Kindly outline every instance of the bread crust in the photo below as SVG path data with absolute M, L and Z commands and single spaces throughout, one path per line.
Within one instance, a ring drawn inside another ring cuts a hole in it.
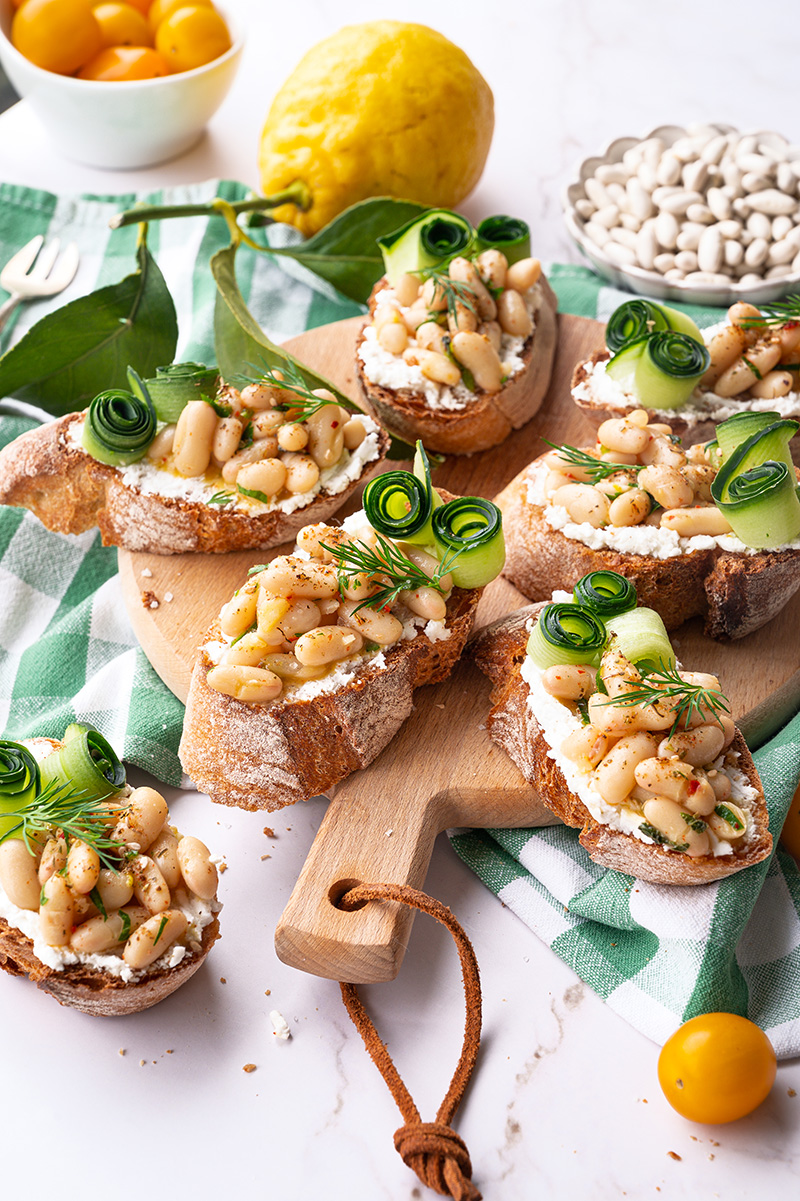
M 81 533 L 95 526 L 99 527 L 104 545 L 117 545 L 133 551 L 167 554 L 192 552 L 221 553 L 249 549 L 267 549 L 289 540 L 306 524 L 323 521 L 339 510 L 354 490 L 379 466 L 388 450 L 389 438 L 382 430 L 379 435 L 379 456 L 358 479 L 335 495 L 319 494 L 306 506 L 287 514 L 279 510 L 253 515 L 235 509 L 141 492 L 137 487 L 125 485 L 118 471 L 68 443 L 67 436 L 70 426 L 84 416 L 76 412 L 28 432 L 0 451 L 0 504 L 29 508 L 47 528 L 63 533 Z
M 544 604 L 527 606 L 479 631 L 469 645 L 478 667 L 494 682 L 491 697 L 493 705 L 486 722 L 491 738 L 504 748 L 547 807 L 567 825 L 581 830 L 579 841 L 594 862 L 652 883 L 688 886 L 720 879 L 766 858 L 773 848 L 768 826 L 768 815 L 761 782 L 741 733 L 737 729 L 731 749 L 738 753 L 738 766 L 759 794 L 750 806 L 754 828 L 743 847 L 726 856 L 705 856 L 693 858 L 641 840 L 596 821 L 577 795 L 571 792 L 561 770 L 548 754 L 551 748 L 528 704 L 529 688 L 519 672 L 526 653 L 527 621 L 538 618 Z
M 641 604 L 658 611 L 669 631 L 694 616 L 705 617 L 705 634 L 717 640 L 736 640 L 763 626 L 779 612 L 800 586 L 800 551 L 760 551 L 753 554 L 729 552 L 717 547 L 695 551 L 668 559 L 620 552 L 609 548 L 593 549 L 548 526 L 542 505 L 532 504 L 527 499 L 528 480 L 541 460 L 535 460 L 506 486 L 496 500 L 502 510 L 507 553 L 503 574 L 528 598 L 539 601 L 550 597 L 556 588 L 571 591 L 577 580 L 592 570 L 613 570 L 633 581 Z
M 420 438 L 427 449 L 448 454 L 467 454 L 487 449 L 500 443 L 514 430 L 526 424 L 539 409 L 549 386 L 557 339 L 557 298 L 543 275 L 539 280 L 543 293 L 543 302 L 537 312 L 534 331 L 524 344 L 522 356 L 525 366 L 496 394 L 477 389 L 474 399 L 462 410 L 434 410 L 429 407 L 423 393 L 409 389 L 392 390 L 372 383 L 366 378 L 358 351 L 364 339 L 363 328 L 357 343 L 356 372 L 363 399 L 383 426 L 393 434 L 411 444 Z M 385 278 L 375 285 L 370 300 L 370 315 L 374 314 L 377 294 L 387 285 Z
M 179 754 L 181 763 L 199 790 L 207 792 L 215 802 L 255 810 L 273 810 L 326 792 L 352 772 L 369 764 L 385 747 L 412 711 L 414 688 L 447 678 L 460 655 L 471 629 L 481 589 L 465 590 L 456 588 L 447 603 L 448 639 L 432 642 L 421 630 L 413 640 L 397 643 L 385 653 L 385 666 L 366 665 L 343 689 L 306 699 L 278 701 L 263 705 L 242 702 L 212 689 L 205 680 L 212 665 L 202 650 L 193 669 Z M 219 640 L 221 633 L 218 619 L 207 633 L 206 642 Z
M 0 968 L 13 975 L 25 975 L 41 989 L 51 994 L 63 1005 L 96 1016 L 121 1016 L 142 1011 L 167 998 L 198 971 L 219 935 L 219 923 L 217 916 L 202 930 L 200 951 L 187 954 L 175 968 L 163 968 L 143 974 L 139 979 L 126 983 L 104 971 L 80 964 L 68 965 L 59 972 L 42 963 L 34 953 L 32 940 L 0 917 Z

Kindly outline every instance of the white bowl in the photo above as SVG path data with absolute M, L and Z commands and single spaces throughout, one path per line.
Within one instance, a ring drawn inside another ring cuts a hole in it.
M 233 45 L 224 55 L 199 68 L 158 79 L 124 82 L 89 81 L 45 71 L 27 60 L 12 45 L 9 39 L 14 10 L 10 0 L 0 0 L 0 61 L 14 89 L 27 100 L 59 152 L 69 159 L 99 168 L 135 169 L 160 163 L 184 153 L 198 141 L 206 125 L 223 100 L 236 74 L 243 47 L 243 37 L 226 12 L 222 13 L 229 27 Z
M 738 300 L 746 300 L 756 305 L 777 300 L 800 287 L 800 273 L 744 286 L 732 280 L 729 286 L 667 279 L 655 271 L 648 271 L 638 266 L 622 267 L 611 262 L 601 249 L 583 232 L 584 221 L 575 208 L 576 201 L 585 197 L 584 182 L 595 173 L 598 166 L 621 161 L 626 151 L 646 139 L 659 136 L 668 147 L 689 132 L 683 127 L 669 125 L 659 127 L 639 137 L 629 136 L 613 140 L 597 155 L 585 159 L 577 169 L 578 179 L 567 186 L 562 196 L 565 223 L 569 232 L 583 254 L 587 257 L 598 274 L 620 288 L 665 301 L 672 300 L 692 304 L 726 307 Z M 715 124 L 720 133 L 736 132 L 731 125 Z M 765 131 L 757 135 L 767 142 L 776 135 Z

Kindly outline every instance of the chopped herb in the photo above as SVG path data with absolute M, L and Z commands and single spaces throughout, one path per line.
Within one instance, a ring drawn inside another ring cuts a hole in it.
M 129 914 L 123 910 L 119 910 L 119 915 L 122 921 L 122 927 L 120 932 L 119 941 L 127 941 L 128 938 L 131 932 L 132 923 Z
M 754 363 L 746 356 L 742 355 L 742 360 L 753 373 L 759 381 L 763 379 L 763 377 L 761 373 Z
M 304 421 L 326 406 L 338 405 L 356 413 L 362 412 L 354 403 L 344 398 L 327 399 L 316 396 L 298 369 L 288 361 L 277 371 L 265 364 L 255 367 L 259 374 L 255 378 L 243 377 L 246 383 L 255 383 L 264 384 L 291 395 L 292 400 L 274 406 L 281 412 L 291 412 L 293 421 Z
M 106 922 L 108 919 L 108 915 L 100 893 L 96 885 L 89 893 L 90 900 L 92 901 Z
M 728 702 L 720 690 L 690 683 L 682 679 L 677 670 L 662 667 L 646 674 L 640 685 L 613 698 L 604 703 L 625 706 L 654 705 L 666 700 L 674 703 L 675 720 L 668 737 L 675 733 L 682 721 L 687 726 L 695 716 L 702 717 L 709 715 L 720 725 L 720 713 L 730 713 Z
M 688 850 L 688 843 L 677 843 L 670 839 L 654 826 L 647 822 L 642 822 L 639 827 L 640 832 L 644 834 L 653 841 L 660 845 L 667 846 L 677 851 L 683 852 Z
M 199 398 L 207 404 L 213 409 L 217 416 L 223 418 L 233 415 L 233 409 L 231 405 L 220 402 L 215 399 L 203 394 Z
M 590 453 L 568 444 L 555 444 L 546 439 L 542 439 L 546 444 L 558 451 L 565 464 L 580 468 L 582 472 L 590 477 L 590 482 L 595 483 L 620 472 L 638 472 L 642 470 L 644 465 L 637 465 L 614 463 L 600 460 Z
M 575 703 L 578 710 L 578 713 L 581 719 L 582 725 L 586 726 L 590 724 L 590 717 L 588 707 L 588 698 L 578 698 Z
M 166 926 L 168 918 L 165 915 L 161 920 L 156 936 L 154 940 L 153 945 L 155 947 L 160 939 Z
M 45 894 L 44 884 L 40 891 L 39 904 L 40 908 L 48 903 L 48 899 Z
M 681 815 L 688 826 L 694 831 L 700 833 L 706 832 L 707 828 L 706 824 L 702 819 L 702 818 L 691 813 L 682 812 Z
M 206 502 L 210 505 L 218 505 L 221 507 L 225 506 L 231 503 L 234 498 L 233 493 L 225 491 L 218 491 Z
M 257 621 L 254 621 L 250 626 L 234 639 L 230 644 L 231 647 L 237 644 L 247 634 L 253 632 L 257 629 Z
M 725 821 L 736 831 L 744 830 L 745 826 L 734 812 L 727 806 L 724 803 L 720 803 L 715 806 L 714 812 Z
M 441 578 L 447 575 L 456 559 L 462 553 L 460 549 L 446 554 L 440 562 L 438 570 L 432 578 L 419 568 L 390 541 L 378 533 L 377 538 L 378 549 L 374 550 L 368 545 L 359 540 L 340 546 L 329 546 L 320 542 L 321 547 L 332 555 L 338 566 L 339 586 L 342 591 L 353 577 L 362 573 L 371 576 L 377 575 L 386 582 L 379 586 L 374 594 L 361 602 L 355 607 L 354 612 L 368 606 L 377 609 L 389 607 L 396 601 L 400 592 L 425 587 L 432 587 L 442 592 Z
M 459 305 L 475 314 L 476 291 L 464 281 L 453 280 L 446 269 L 431 267 L 422 270 L 419 274 L 424 281 L 430 279 L 434 281 L 433 298 L 434 302 L 442 298 L 446 304 L 446 311 L 453 321 L 457 322 Z M 431 319 L 436 319 L 438 313 L 431 313 Z
M 99 807 L 98 802 L 70 784 L 60 784 L 54 779 L 39 795 L 18 811 L 4 810 L 3 817 L 15 819 L 16 823 L 0 838 L 0 842 L 20 834 L 29 852 L 33 854 L 31 842 L 38 834 L 56 829 L 61 830 L 66 840 L 79 839 L 96 851 L 104 868 L 115 868 L 114 858 L 123 850 L 123 844 L 107 836 L 107 811 Z M 128 811 L 126 806 L 120 812 Z
M 762 306 L 762 312 L 759 317 L 747 318 L 738 323 L 743 328 L 781 327 L 788 324 L 795 324 L 800 322 L 800 294 L 791 294 L 785 301 L 767 303 Z

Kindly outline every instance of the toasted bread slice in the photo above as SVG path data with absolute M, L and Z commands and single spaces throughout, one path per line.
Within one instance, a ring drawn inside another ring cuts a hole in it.
M 643 554 L 625 553 L 607 548 L 594 549 L 547 524 L 544 507 L 528 500 L 529 481 L 540 468 L 541 458 L 517 475 L 495 500 L 502 509 L 507 553 L 503 573 L 530 600 L 545 600 L 556 589 L 571 590 L 575 582 L 590 571 L 609 569 L 628 577 L 635 585 L 641 603 L 658 611 L 669 631 L 695 615 L 705 617 L 705 633 L 721 641 L 741 638 L 764 625 L 782 609 L 800 586 L 800 550 L 759 551 L 752 553 L 726 551 L 716 546 L 662 559 Z
M 0 968 L 13 975 L 24 975 L 58 1000 L 60 1004 L 97 1016 L 122 1016 L 141 1011 L 160 1002 L 177 990 L 198 971 L 219 935 L 219 920 L 215 917 L 202 931 L 200 950 L 187 955 L 176 967 L 152 970 L 127 983 L 105 971 L 80 964 L 68 965 L 59 971 L 43 964 L 35 955 L 31 939 L 0 917 Z
M 557 338 L 557 299 L 546 279 L 541 277 L 537 286 L 542 289 L 542 302 L 535 314 L 535 327 L 520 353 L 525 367 L 510 378 L 499 392 L 489 393 L 479 388 L 462 409 L 432 408 L 423 392 L 408 388 L 392 389 L 371 382 L 367 377 L 359 351 L 365 337 L 363 329 L 357 344 L 356 369 L 363 398 L 382 425 L 394 435 L 412 444 L 419 438 L 427 449 L 447 454 L 467 454 L 487 449 L 500 443 L 514 430 L 526 424 L 539 409 L 549 386 Z M 377 294 L 387 283 L 383 279 L 375 286 L 370 302 L 371 315 L 375 312 Z
M 656 884 L 695 885 L 728 876 L 767 857 L 773 848 L 761 782 L 743 738 L 738 729 L 730 748 L 738 757 L 737 766 L 757 794 L 748 806 L 753 824 L 745 839 L 729 854 L 717 856 L 710 854 L 692 858 L 605 825 L 595 819 L 580 798 L 571 791 L 529 703 L 529 688 L 521 673 L 531 621 L 536 620 L 544 605 L 529 605 L 477 632 L 469 647 L 480 669 L 493 681 L 492 707 L 486 723 L 492 739 L 505 749 L 549 809 L 567 825 L 581 829 L 580 840 L 594 862 Z
M 381 656 L 379 665 L 369 659 L 344 687 L 306 699 L 281 698 L 268 704 L 245 703 L 212 689 L 205 680 L 213 663 L 202 649 L 193 669 L 179 754 L 184 768 L 196 785 L 216 802 L 251 809 L 273 810 L 326 792 L 355 770 L 365 767 L 383 750 L 412 711 L 414 688 L 447 678 L 459 658 L 471 629 L 481 589 L 455 589 L 447 604 L 446 626 L 451 636 L 433 642 L 421 629 L 413 639 L 396 643 Z M 206 635 L 206 646 L 222 637 L 218 620 Z
M 178 495 L 149 491 L 123 480 L 125 469 L 101 464 L 82 449 L 74 436 L 74 428 L 85 414 L 71 414 L 26 433 L 0 451 L 0 504 L 29 508 L 48 528 L 64 533 L 80 533 L 97 525 L 105 543 L 136 551 L 166 554 L 193 552 L 222 553 L 247 549 L 267 549 L 291 539 L 302 526 L 334 515 L 358 486 L 366 481 L 387 453 L 389 437 L 378 430 L 375 456 L 352 481 L 337 492 L 319 491 L 308 503 L 289 512 L 255 502 L 246 508 L 215 505 Z M 174 484 L 176 476 L 159 472 Z

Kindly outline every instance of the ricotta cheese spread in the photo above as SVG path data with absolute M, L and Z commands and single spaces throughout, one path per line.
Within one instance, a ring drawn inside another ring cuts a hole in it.
M 758 412 L 778 412 L 783 418 L 800 418 L 800 391 L 794 390 L 781 397 L 769 399 L 759 399 L 743 393 L 738 397 L 728 398 L 720 397 L 714 391 L 697 386 L 686 404 L 678 409 L 654 410 L 659 421 L 667 423 L 679 416 L 690 428 L 704 422 L 720 423 L 744 410 Z M 591 401 L 610 406 L 622 406 L 633 409 L 641 407 L 641 401 L 626 390 L 606 373 L 607 358 L 596 362 L 589 361 L 583 364 L 587 377 L 571 391 L 576 400 Z M 722 321 L 702 331 L 706 344 L 727 324 Z
M 395 355 L 382 348 L 372 323 L 364 329 L 364 338 L 358 352 L 367 381 L 394 391 L 407 390 L 423 394 L 429 409 L 445 411 L 457 411 L 465 409 L 477 396 L 462 384 L 451 387 L 436 382 L 425 376 L 419 366 L 407 363 L 401 355 Z M 499 355 L 504 376 L 510 378 L 524 368 L 522 354 L 526 339 L 503 333 Z M 543 301 L 542 286 L 537 282 L 524 296 L 525 303 L 532 320 L 534 332 L 536 325 L 535 316 Z M 391 305 L 404 314 L 409 311 L 399 304 L 393 289 L 386 287 L 379 292 L 376 298 L 376 305 Z M 409 348 L 414 349 L 419 345 L 413 335 L 409 335 Z
M 338 463 L 321 471 L 318 481 L 310 490 L 266 503 L 239 493 L 235 484 L 228 484 L 212 466 L 203 477 L 188 478 L 156 466 L 146 458 L 127 466 L 112 468 L 120 475 L 122 483 L 144 494 L 207 504 L 222 491 L 232 498 L 225 507 L 256 516 L 276 510 L 288 514 L 305 507 L 319 494 L 338 495 L 361 477 L 367 465 L 379 457 L 379 426 L 373 419 L 359 413 L 368 434 L 354 451 L 345 450 Z M 71 423 L 65 435 L 67 447 L 85 452 L 81 442 L 84 423 L 83 419 Z
M 548 754 L 562 773 L 568 787 L 581 801 L 595 820 L 613 829 L 633 836 L 645 843 L 654 844 L 654 840 L 642 833 L 640 826 L 644 820 L 642 813 L 624 804 L 616 806 L 607 803 L 594 785 L 591 771 L 582 771 L 577 764 L 561 754 L 560 749 L 567 737 L 583 728 L 582 720 L 567 706 L 547 692 L 542 683 L 542 674 L 526 653 L 521 669 L 521 675 L 529 688 L 528 706 L 550 747 Z M 754 827 L 749 808 L 759 793 L 748 782 L 742 771 L 726 762 L 724 753 L 714 764 L 715 769 L 725 772 L 731 780 L 731 800 L 745 812 L 747 817 L 747 832 L 744 837 L 744 843 L 750 836 Z M 717 857 L 732 854 L 733 850 L 730 843 L 717 837 L 708 829 L 712 852 Z M 567 601 L 572 599 L 571 594 L 559 591 L 553 594 L 552 601 Z

